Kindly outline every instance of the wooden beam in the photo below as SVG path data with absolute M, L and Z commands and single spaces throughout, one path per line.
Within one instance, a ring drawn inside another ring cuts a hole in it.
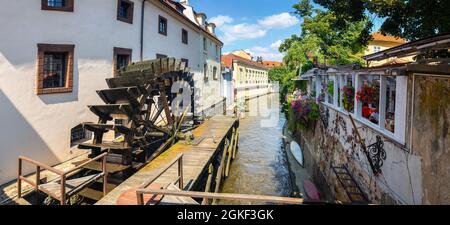
M 207 198 L 216 200 L 217 199 L 227 200 L 250 201 L 258 201 L 278 203 L 285 204 L 303 204 L 305 200 L 301 198 L 279 197 L 275 196 L 257 195 L 236 194 L 228 193 L 211 193 L 188 191 L 175 191 L 164 189 L 159 189 L 155 190 L 149 189 L 137 189 L 137 195 L 143 196 L 143 194 L 164 195 L 169 195 L 186 197 L 197 198 Z

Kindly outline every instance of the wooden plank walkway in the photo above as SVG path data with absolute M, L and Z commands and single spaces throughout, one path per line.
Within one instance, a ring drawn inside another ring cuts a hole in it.
M 137 172 L 96 203 L 98 205 L 115 205 L 120 195 L 128 190 L 137 188 L 146 181 L 157 175 L 159 171 L 165 167 L 179 155 L 183 153 L 183 171 L 184 177 L 183 181 L 185 190 L 189 190 L 200 177 L 203 172 L 207 170 L 210 163 L 214 157 L 221 149 L 219 148 L 226 138 L 227 134 L 231 135 L 232 128 L 237 122 L 236 118 L 221 116 L 216 116 L 206 121 L 200 126 L 193 131 L 195 138 L 204 138 L 197 146 L 191 145 L 187 145 L 184 141 L 180 141 Z M 154 182 L 162 186 L 166 186 L 175 181 L 178 176 L 178 169 L 176 164 Z

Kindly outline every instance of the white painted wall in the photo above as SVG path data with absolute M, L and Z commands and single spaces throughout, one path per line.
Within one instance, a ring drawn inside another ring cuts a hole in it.
M 206 109 L 211 105 L 221 102 L 223 99 L 222 83 L 221 66 L 220 61 L 221 51 L 219 46 L 219 52 L 216 52 L 216 45 L 218 44 L 206 35 L 203 34 L 200 39 L 201 49 L 200 47 L 201 63 L 200 65 L 202 73 L 195 77 L 195 87 L 200 90 L 200 100 L 198 103 L 198 107 L 195 111 L 199 112 Z M 204 72 L 203 68 L 205 63 L 207 64 L 207 75 L 208 79 L 206 81 L 204 78 Z M 203 46 L 203 38 L 205 37 L 207 41 L 207 51 L 204 51 Z M 216 79 L 214 79 L 213 72 L 213 67 L 217 68 L 216 75 Z
M 233 62 L 233 73 L 234 89 L 236 89 L 236 97 L 235 95 L 236 100 L 245 100 L 245 98 L 253 98 L 262 95 L 264 95 L 270 92 L 268 75 L 266 70 L 252 66 L 248 66 L 244 64 L 237 62 Z M 265 74 L 257 74 L 247 73 L 247 70 L 252 71 L 250 70 L 261 72 Z M 255 81 L 260 81 L 260 83 L 256 83 Z M 262 76 L 260 78 L 255 76 Z
M 113 68 L 112 64 L 114 47 L 129 48 L 133 50 L 132 61 L 140 61 L 140 21 L 142 0 L 135 0 L 133 25 L 117 20 L 117 1 L 105 0 L 75 0 L 74 12 L 65 12 L 41 10 L 41 1 L 17 0 L 4 2 L 0 10 L 0 91 L 0 115 L 3 119 L 0 131 L 0 184 L 15 179 L 17 166 L 17 156 L 23 155 L 51 165 L 68 160 L 82 151 L 70 147 L 70 129 L 82 122 L 96 122 L 97 118 L 88 110 L 87 105 L 103 103 L 94 91 L 106 87 L 105 78 L 112 77 Z M 201 64 L 202 56 L 198 53 L 201 49 L 200 40 L 200 33 L 186 26 L 185 29 L 189 31 L 189 46 L 181 44 L 181 28 L 183 24 L 170 15 L 163 12 L 148 2 L 145 9 L 144 59 L 152 59 L 159 53 L 178 58 L 187 58 L 196 77 L 202 77 Z M 37 43 L 60 44 L 75 44 L 73 92 L 61 94 L 35 95 L 35 85 L 37 50 Z M 168 37 L 157 34 L 158 14 L 163 14 L 168 20 Z M 25 167 L 27 173 L 35 168 Z

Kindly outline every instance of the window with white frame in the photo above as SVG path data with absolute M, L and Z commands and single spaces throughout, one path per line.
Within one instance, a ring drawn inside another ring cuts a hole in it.
M 319 76 L 319 82 L 317 84 L 317 89 L 318 101 L 322 102 L 326 102 L 326 94 L 327 90 L 328 76 Z
M 355 95 L 354 80 L 354 76 L 352 75 L 343 75 L 339 76 L 339 81 L 338 90 L 339 88 L 338 98 L 339 108 L 342 110 L 353 113 L 354 111 Z
M 385 91 L 386 95 L 385 96 L 385 114 L 383 120 L 384 118 L 384 128 L 389 131 L 393 133 L 394 133 L 395 129 L 395 120 L 396 98 L 396 77 L 394 76 L 386 76 L 385 79 Z
M 405 138 L 406 110 L 407 82 L 407 77 L 390 76 L 375 74 L 368 75 L 360 74 L 355 75 L 319 76 L 312 84 L 316 93 L 323 96 L 320 100 L 328 105 L 353 114 L 360 122 L 364 123 L 399 142 L 404 144 Z M 334 89 L 329 88 L 331 82 L 334 82 Z
M 361 116 L 361 117 L 366 119 L 375 124 L 379 124 L 379 114 L 380 106 L 379 102 L 380 98 L 380 75 L 358 75 L 359 83 L 359 87 L 356 89 L 358 90 L 356 95 L 358 102 L 357 115 Z
M 334 79 L 336 77 L 332 76 L 326 76 L 325 82 L 326 82 L 325 96 L 326 103 L 335 105 L 334 104 L 334 93 L 335 87 L 334 89 L 335 84 Z

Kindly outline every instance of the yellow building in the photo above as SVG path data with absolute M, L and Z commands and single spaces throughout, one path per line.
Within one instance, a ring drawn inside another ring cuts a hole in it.
M 251 58 L 253 58 L 249 53 L 243 50 L 236 50 L 238 51 L 233 51 L 231 54 L 235 55 L 248 60 L 254 60 Z
M 268 73 L 269 69 L 260 62 L 253 61 L 251 55 L 250 55 L 244 51 L 237 51 L 227 55 L 223 55 L 221 59 L 223 67 L 229 69 L 231 73 L 232 85 L 232 95 L 232 99 L 251 98 L 257 96 L 263 95 L 268 93 L 269 87 L 269 80 Z
M 377 32 L 372 34 L 372 39 L 369 43 L 368 47 L 365 51 L 365 55 L 369 55 L 372 54 L 391 48 L 404 44 L 407 42 L 405 39 L 393 37 L 394 36 L 387 36 L 380 33 L 382 32 Z M 370 67 L 379 66 L 387 64 L 392 64 L 405 63 L 413 61 L 412 57 L 406 57 L 402 58 L 396 58 L 390 59 L 374 62 L 370 62 Z

